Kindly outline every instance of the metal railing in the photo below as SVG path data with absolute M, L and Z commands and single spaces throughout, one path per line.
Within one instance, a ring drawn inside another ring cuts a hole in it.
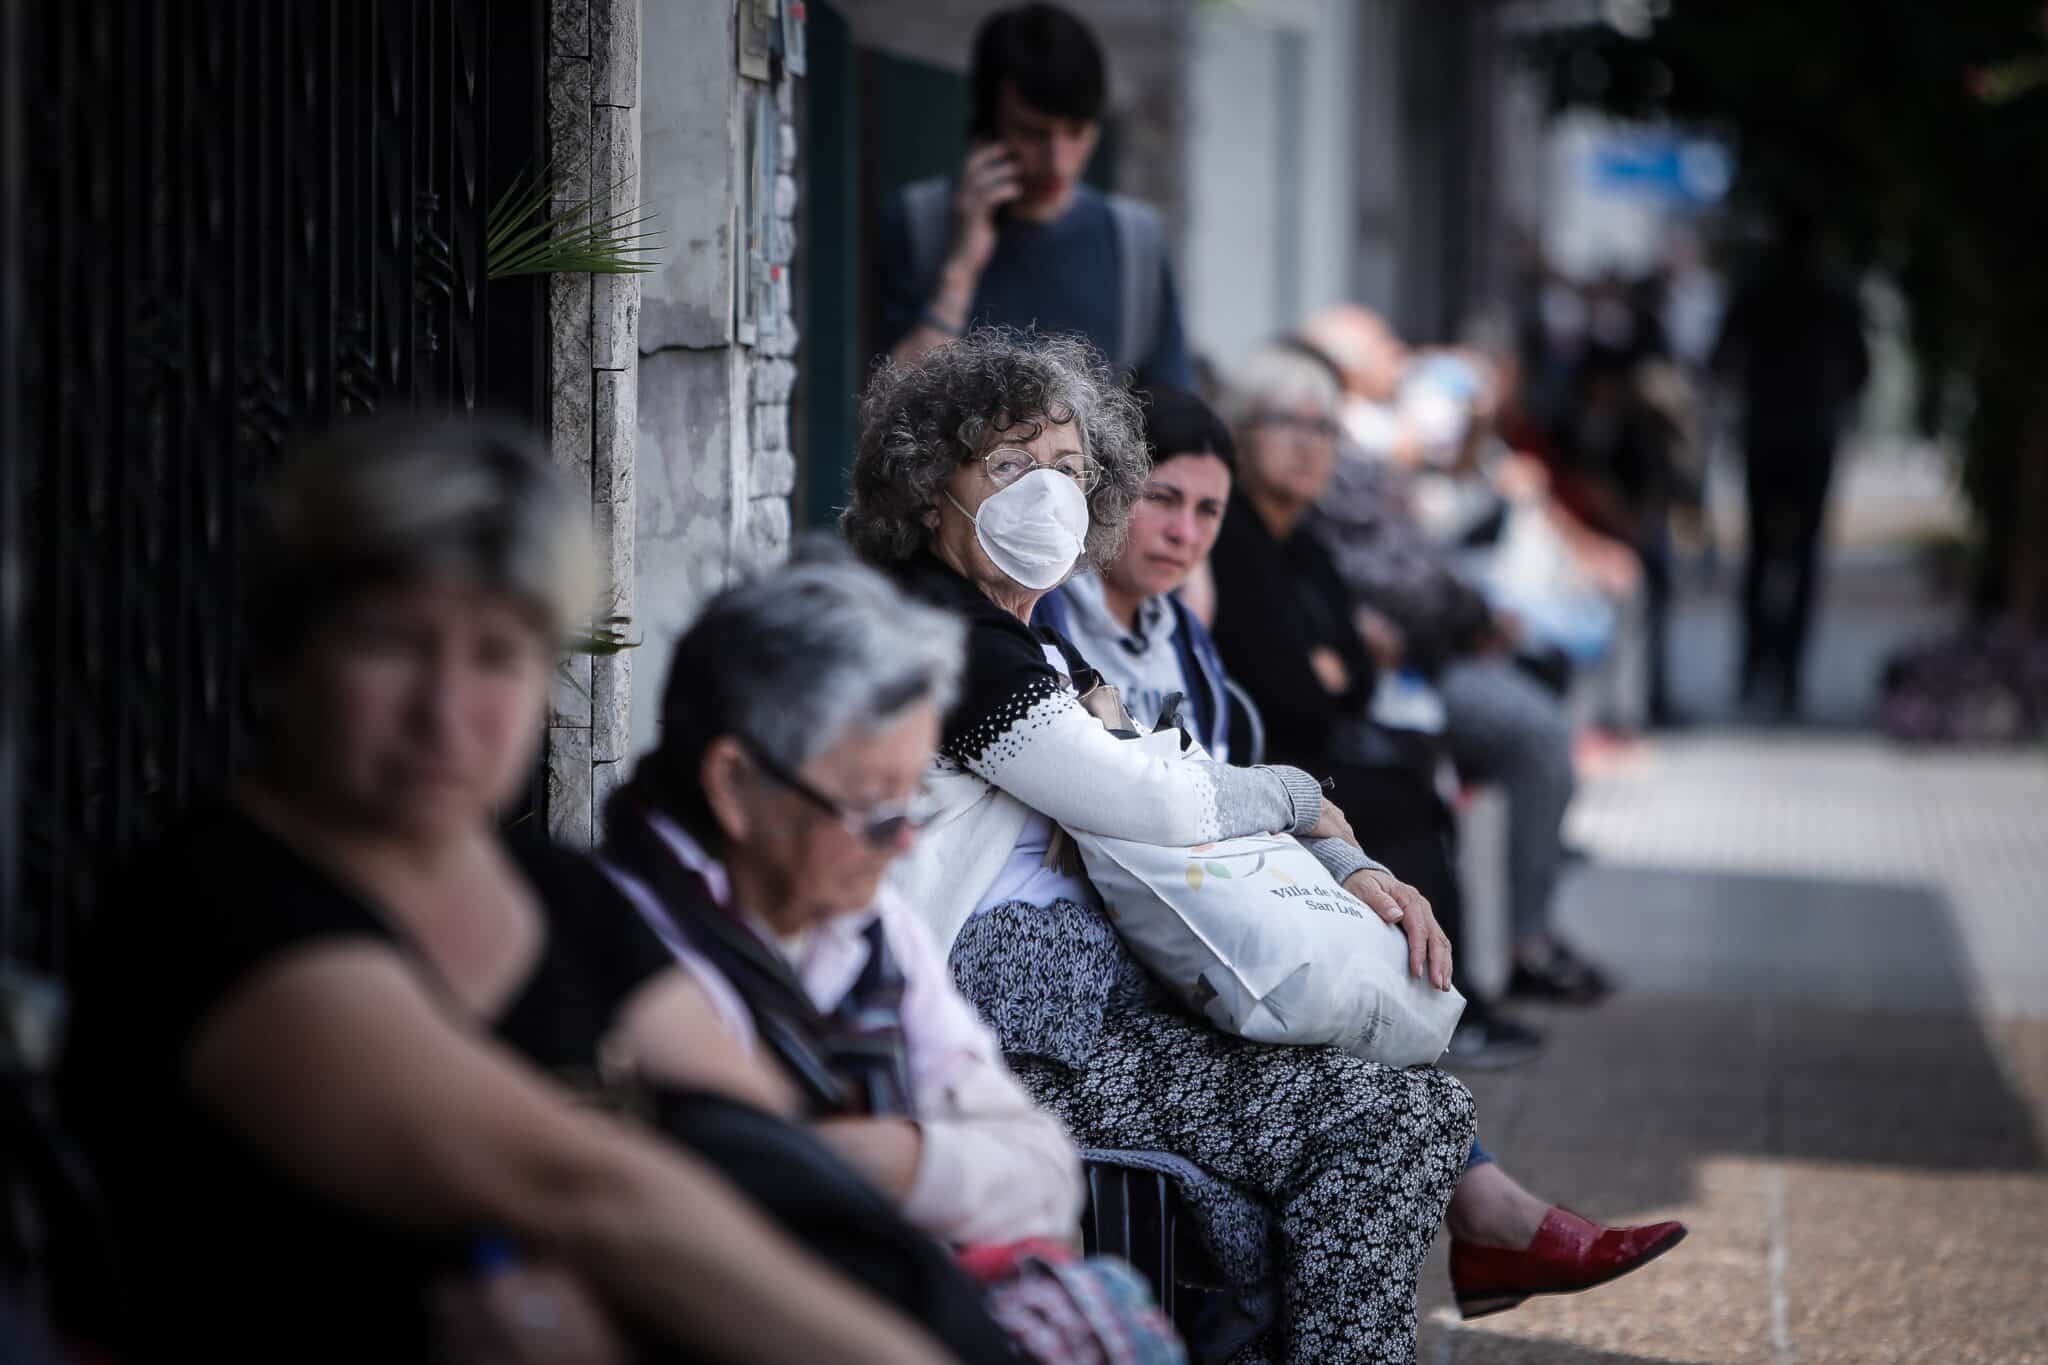
M 295 428 L 354 411 L 397 406 L 492 407 L 537 421 L 545 416 L 545 286 L 531 278 L 485 284 L 482 242 L 489 203 L 517 175 L 545 163 L 545 0 L 133 0 L 116 3 L 21 6 L 17 75 L 5 97 L 22 153 L 6 188 L 30 207 L 7 249 L 8 293 L 24 303 L 11 339 L 22 405 L 1 497 L 22 531 L 19 565 L 27 590 L 0 730 L 22 740 L 17 783 L 0 787 L 1 854 L 20 848 L 0 954 L 61 972 L 69 931 L 90 910 L 102 868 L 156 825 L 165 810 L 227 774 L 243 752 L 243 647 L 238 618 L 249 497 Z M 166 888 L 182 900 L 205 888 Z

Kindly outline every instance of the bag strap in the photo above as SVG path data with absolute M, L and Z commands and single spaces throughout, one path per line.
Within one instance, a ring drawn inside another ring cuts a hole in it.
M 1116 232 L 1120 273 L 1120 322 L 1116 363 L 1134 374 L 1152 355 L 1158 343 L 1158 321 L 1164 260 L 1164 233 L 1159 217 L 1150 206 L 1120 195 L 1109 195 L 1108 202 Z

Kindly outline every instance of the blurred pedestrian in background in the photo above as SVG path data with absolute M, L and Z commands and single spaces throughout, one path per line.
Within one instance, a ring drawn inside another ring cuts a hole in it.
M 1738 689 L 1744 703 L 1768 697 L 1783 716 L 1795 715 L 1800 707 L 1803 665 L 1817 589 L 1821 537 L 1837 448 L 1870 369 L 1861 309 L 1853 289 L 1831 275 L 1812 211 L 1787 200 L 1776 209 L 1776 241 L 1761 270 L 1735 294 L 1714 355 L 1714 365 L 1740 389 L 1744 402 L 1742 427 L 1747 485 L 1748 550 L 1742 586 L 1744 634 Z
M 1081 180 L 1099 140 L 1107 93 L 1104 57 L 1097 39 L 1080 19 L 1053 4 L 1031 4 L 997 12 L 984 22 L 972 46 L 970 152 L 958 176 L 916 182 L 900 192 L 885 210 L 875 264 L 880 333 L 877 350 L 905 363 L 977 326 L 999 325 L 1084 336 L 1128 377 L 1191 388 L 1194 382 L 1161 221 L 1150 205 L 1088 187 Z

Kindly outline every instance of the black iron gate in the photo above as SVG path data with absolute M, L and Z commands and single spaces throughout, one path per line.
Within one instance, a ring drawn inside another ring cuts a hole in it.
M 9 165 L 8 297 L 22 299 L 5 360 L 18 398 L 5 487 L 25 589 L 0 714 L 0 856 L 12 881 L 0 954 L 61 971 L 68 928 L 91 907 L 96 872 L 176 803 L 230 768 L 239 747 L 241 644 L 236 623 L 246 501 L 295 426 L 352 411 L 410 405 L 487 406 L 539 421 L 545 417 L 545 295 L 535 277 L 484 283 L 484 217 L 500 190 L 545 161 L 545 0 L 77 0 L 10 8 Z

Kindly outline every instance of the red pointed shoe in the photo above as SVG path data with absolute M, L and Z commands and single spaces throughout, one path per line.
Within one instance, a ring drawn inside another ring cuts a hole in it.
M 1528 1249 L 1514 1250 L 1485 1247 L 1453 1240 L 1449 1272 L 1460 1313 L 1467 1320 L 1512 1309 L 1534 1295 L 1580 1292 L 1609 1282 L 1637 1269 L 1676 1246 L 1689 1231 L 1681 1222 L 1665 1222 L 1634 1228 L 1608 1228 L 1585 1219 L 1561 1207 L 1552 1206 Z

